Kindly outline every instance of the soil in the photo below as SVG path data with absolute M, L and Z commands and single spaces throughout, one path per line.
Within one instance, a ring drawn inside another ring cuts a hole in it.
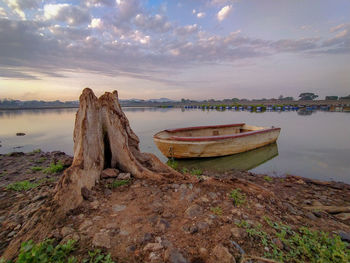
M 260 223 L 266 231 L 270 231 L 264 217 L 268 217 L 275 222 L 281 222 L 296 229 L 302 226 L 337 234 L 341 231 L 346 234 L 350 234 L 350 185 L 334 182 L 325 182 L 288 175 L 282 178 L 271 178 L 266 175 L 235 171 L 218 174 L 205 172 L 198 178 L 194 176 L 192 181 L 164 182 L 131 178 L 128 184 L 114 188 L 110 187 L 115 178 L 102 179 L 92 190 L 84 193 L 85 199 L 81 205 L 67 214 L 66 219 L 56 226 L 50 237 L 62 242 L 72 239 L 78 240 L 76 256 L 83 255 L 97 247 L 112 255 L 113 259 L 118 262 L 234 262 L 239 259 L 241 253 L 234 242 L 249 255 L 262 256 L 266 248 L 260 243 L 255 241 L 236 225 L 243 220 L 255 225 Z M 26 221 L 30 219 L 34 211 L 48 200 L 54 191 L 55 185 L 63 172 L 55 174 L 47 174 L 42 171 L 33 171 L 29 167 L 38 166 L 47 167 L 52 163 L 62 162 L 67 168 L 71 163 L 73 158 L 61 152 L 43 153 L 39 152 L 0 155 L 0 255 Z M 7 190 L 6 186 L 14 182 L 25 180 L 41 183 L 38 187 L 24 191 Z M 239 206 L 235 205 L 229 195 L 232 190 L 240 187 L 246 196 L 246 202 Z M 245 191 L 252 186 L 262 191 Z

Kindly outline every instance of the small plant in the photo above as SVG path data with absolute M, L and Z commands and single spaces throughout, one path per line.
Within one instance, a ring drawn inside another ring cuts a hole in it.
M 190 174 L 194 176 L 198 176 L 202 175 L 202 170 L 200 169 L 192 169 L 190 172 Z
M 42 163 L 46 161 L 48 159 L 45 157 L 41 157 L 37 160 L 34 161 L 37 163 Z
M 338 235 L 330 236 L 329 234 L 322 231 L 315 231 L 305 227 L 301 227 L 295 230 L 293 230 L 290 226 L 280 223 L 272 222 L 269 218 L 265 217 L 264 219 L 273 230 L 268 233 L 262 229 L 262 225 L 260 224 L 253 226 L 244 221 L 237 224 L 239 226 L 245 228 L 249 236 L 255 240 L 260 240 L 263 246 L 268 248 L 268 252 L 265 252 L 264 256 L 268 258 L 276 260 L 279 262 L 286 262 L 299 263 L 304 262 L 321 263 L 332 262 L 343 263 L 350 262 L 350 250 L 347 243 L 343 242 Z M 275 240 L 280 240 L 283 245 L 282 247 L 276 245 Z
M 273 180 L 273 178 L 269 176 L 264 176 L 264 180 L 268 182 L 272 182 Z
M 129 180 L 116 180 L 110 184 L 110 188 L 117 188 L 121 186 L 129 184 Z
M 35 188 L 41 184 L 37 183 L 33 183 L 26 180 L 25 181 L 21 181 L 13 183 L 10 184 L 6 186 L 7 191 L 8 190 L 19 191 L 24 191 Z
M 167 165 L 175 170 L 179 169 L 178 168 L 178 162 L 173 159 L 169 159 L 167 162 Z
M 30 153 L 34 154 L 36 153 L 40 153 L 43 151 L 40 149 L 35 149 Z
M 64 168 L 64 167 L 61 161 L 57 162 L 56 164 L 52 163 L 51 163 L 50 167 L 46 168 L 43 172 L 45 173 L 52 174 L 60 172 L 65 169 Z
M 232 199 L 235 206 L 239 206 L 244 204 L 246 200 L 246 195 L 240 191 L 242 190 L 238 188 L 233 190 L 232 190 L 229 195 L 231 199 Z
M 101 254 L 101 250 L 99 249 L 95 249 L 94 251 L 90 251 L 88 252 L 89 258 L 85 259 L 83 259 L 82 263 L 115 263 L 112 259 L 110 254 L 107 255 Z
M 75 242 L 77 241 L 72 240 L 68 240 L 66 244 L 54 245 L 54 239 L 48 239 L 40 243 L 36 244 L 31 240 L 27 242 L 22 243 L 19 256 L 16 263 L 35 263 L 44 262 L 67 263 L 74 263 L 78 260 L 73 256 L 68 255 L 75 250 Z
M 35 172 L 43 170 L 43 167 L 39 166 L 34 166 L 30 168 L 31 170 L 31 171 Z
M 185 168 L 182 168 L 181 172 L 184 174 L 190 173 L 189 172 L 188 168 L 184 167 Z
M 212 207 L 210 208 L 211 212 L 219 216 L 223 215 L 221 214 L 223 213 L 222 208 L 217 206 L 218 207 Z
M 0 173 L 0 177 L 5 176 L 7 175 L 7 171 L 2 171 L 4 172 Z

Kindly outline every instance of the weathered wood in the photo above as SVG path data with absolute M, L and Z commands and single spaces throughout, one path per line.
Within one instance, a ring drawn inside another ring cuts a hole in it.
M 160 161 L 157 157 L 152 154 L 146 153 L 141 153 L 139 149 L 139 139 L 132 130 L 126 117 L 122 110 L 118 100 L 118 94 L 116 90 L 113 93 L 107 92 L 99 98 L 96 97 L 91 89 L 85 88 L 80 98 L 80 106 L 76 116 L 74 132 L 74 159 L 72 165 L 67 169 L 57 185 L 54 196 L 40 209 L 34 214 L 32 220 L 26 223 L 6 250 L 3 256 L 7 259 L 13 258 L 18 252 L 21 242 L 31 239 L 40 240 L 46 238 L 54 225 L 65 217 L 66 213 L 75 208 L 84 200 L 81 193 L 82 189 L 91 189 L 100 179 L 102 170 L 108 168 L 115 168 L 121 171 L 131 173 L 134 177 L 158 180 L 173 178 L 185 178 L 185 176 L 177 172 Z

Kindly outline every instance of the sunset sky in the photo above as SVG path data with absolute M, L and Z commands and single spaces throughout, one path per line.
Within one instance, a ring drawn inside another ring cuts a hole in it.
M 344 0 L 170 0 L 80 0 L 73 1 L 47 0 L 0 0 L 0 99 L 7 98 L 26 100 L 34 99 L 55 100 L 76 100 L 84 87 L 91 87 L 97 94 L 117 88 L 122 99 L 138 98 L 143 99 L 166 97 L 173 99 L 188 98 L 192 99 L 253 98 L 269 98 L 281 95 L 297 97 L 303 91 L 315 92 L 322 98 L 327 95 L 350 95 L 350 0 Z

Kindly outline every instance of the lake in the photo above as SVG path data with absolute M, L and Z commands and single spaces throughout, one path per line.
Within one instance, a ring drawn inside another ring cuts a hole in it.
M 299 112 L 273 112 L 255 113 L 244 111 L 240 112 L 232 110 L 223 111 L 192 109 L 186 110 L 178 108 L 123 108 L 129 120 L 131 126 L 140 139 L 140 147 L 142 151 L 155 153 L 163 162 L 167 160 L 159 151 L 153 142 L 152 135 L 162 129 L 192 126 L 223 124 L 244 122 L 248 124 L 260 126 L 273 126 L 282 128 L 280 136 L 276 144 L 238 155 L 200 160 L 189 160 L 179 162 L 180 167 L 223 170 L 234 169 L 240 169 L 249 170 L 256 173 L 264 173 L 274 176 L 282 176 L 286 174 L 298 175 L 316 179 L 341 181 L 350 183 L 350 114 L 345 112 L 328 112 L 318 111 L 307 114 Z M 46 109 L 42 110 L 0 110 L 0 153 L 6 153 L 14 151 L 30 151 L 39 148 L 45 151 L 63 151 L 71 155 L 73 154 L 73 142 L 72 138 L 76 109 Z M 26 136 L 16 136 L 16 132 L 24 132 Z

